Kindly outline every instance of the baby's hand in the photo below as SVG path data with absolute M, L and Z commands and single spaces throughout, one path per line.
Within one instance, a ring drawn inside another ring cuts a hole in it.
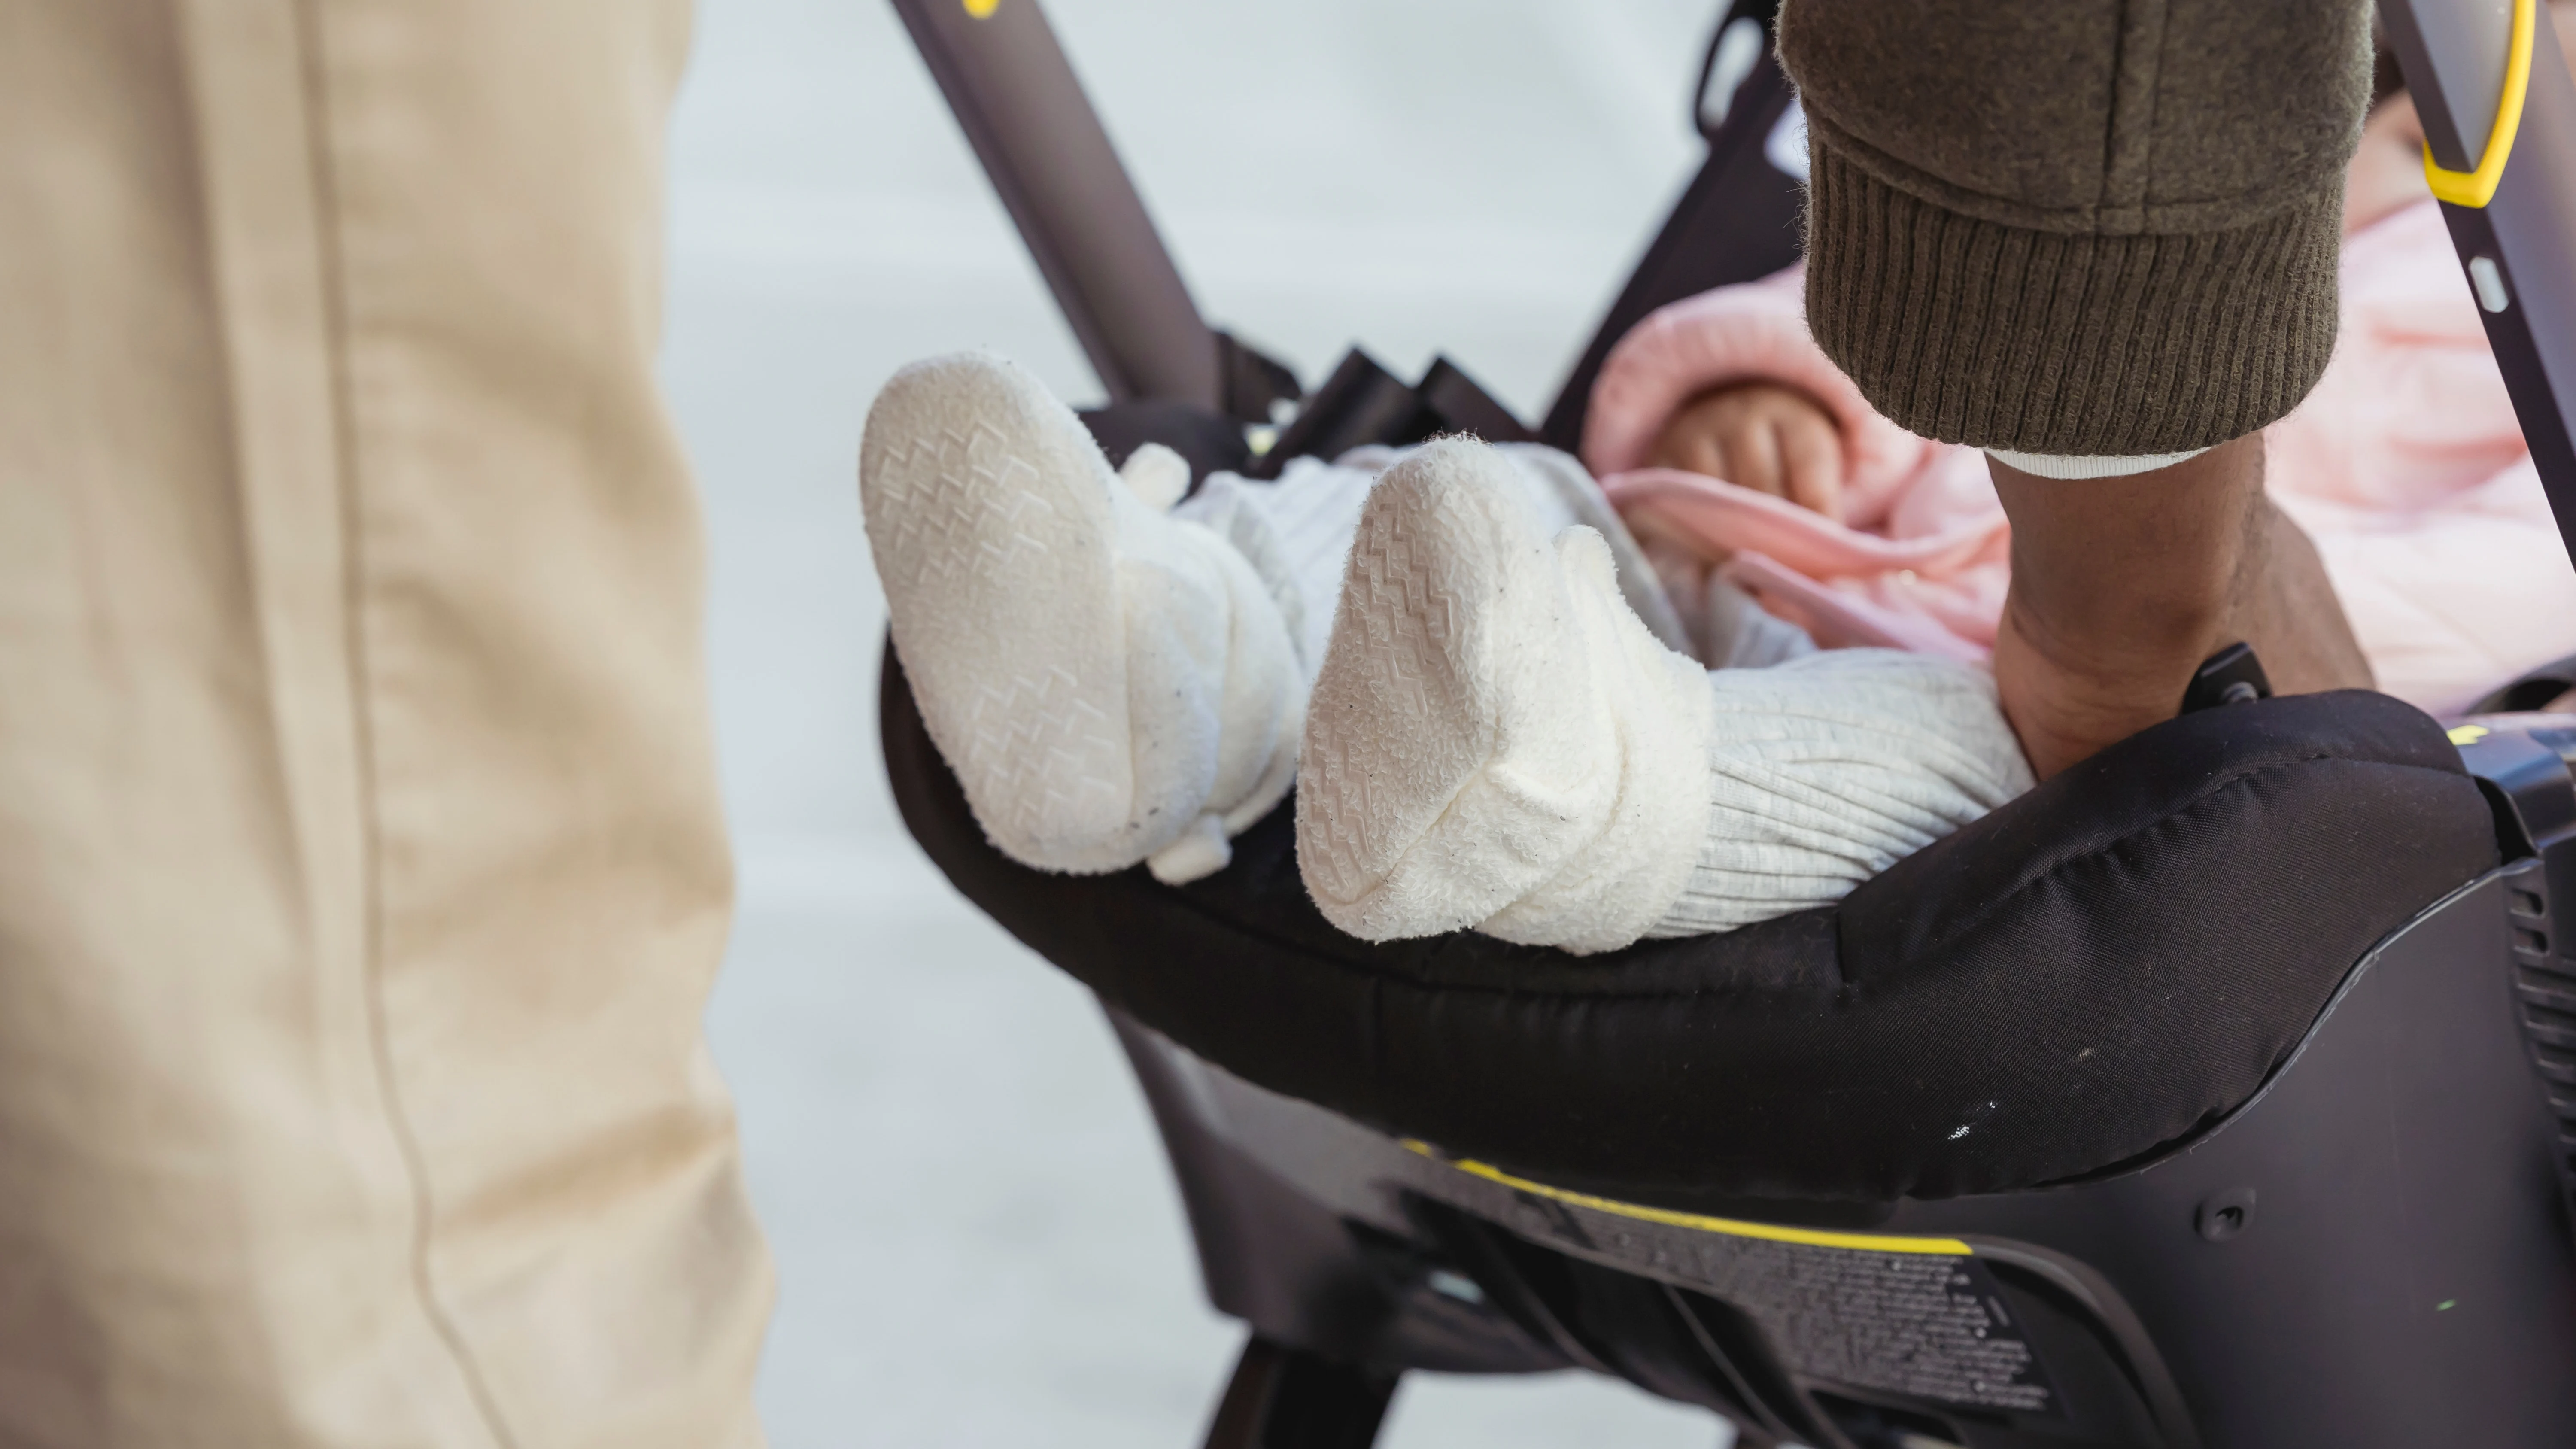
M 1647 465 L 1698 472 L 1784 499 L 1840 522 L 1844 464 L 1840 433 L 1833 416 L 1803 392 L 1771 383 L 1744 383 L 1713 389 L 1686 402 L 1667 422 L 1647 458 Z

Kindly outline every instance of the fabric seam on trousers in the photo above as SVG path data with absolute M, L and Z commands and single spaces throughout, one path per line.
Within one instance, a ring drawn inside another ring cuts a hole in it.
M 517 1449 L 517 1442 L 468 1341 L 436 1292 L 430 1259 L 435 1204 L 424 1150 L 413 1127 L 393 1065 L 390 1026 L 384 994 L 380 827 L 376 814 L 376 765 L 369 655 L 366 645 L 365 544 L 356 417 L 349 366 L 350 337 L 342 213 L 338 190 L 320 0 L 294 0 L 306 104 L 308 161 L 314 188 L 331 399 L 343 538 L 344 621 L 359 776 L 357 786 L 363 847 L 363 967 L 371 1047 L 387 1119 L 411 1183 L 414 1217 L 410 1255 L 413 1283 L 422 1311 L 453 1359 L 489 1434 L 502 1449 Z

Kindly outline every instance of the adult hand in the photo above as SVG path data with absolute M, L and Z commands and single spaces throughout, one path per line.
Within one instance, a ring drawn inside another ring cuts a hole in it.
M 2209 654 L 2231 641 L 2251 644 L 2279 694 L 2371 686 L 2372 676 L 2312 543 L 2263 493 L 2263 439 L 2256 433 L 2163 469 L 2111 479 L 2061 480 L 2034 477 L 1990 457 L 1988 465 L 2012 528 L 2012 575 L 1993 660 L 2002 705 L 2036 773 L 2043 779 L 2176 712 L 2194 670 Z
M 1783 499 L 1840 522 L 1845 465 L 1840 431 L 1832 415 L 1802 391 L 1771 383 L 1742 383 L 1705 391 L 1674 411 L 1648 455 L 1647 465 L 1698 472 Z

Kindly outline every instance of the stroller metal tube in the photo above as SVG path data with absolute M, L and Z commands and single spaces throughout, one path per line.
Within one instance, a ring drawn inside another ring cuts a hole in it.
M 1213 408 L 1220 404 L 1219 347 L 1035 0 L 892 0 L 1112 402 L 1173 398 Z
M 2481 206 L 2442 201 L 2443 212 L 2562 535 L 2576 559 L 2576 446 L 2569 429 L 2576 416 L 2576 221 L 2576 91 L 2557 39 L 2549 5 L 2538 0 L 2380 0 L 2379 10 L 2424 124 L 2432 161 L 2451 172 L 2477 169 L 2493 140 L 2510 146 L 2493 193 Z M 2516 22 L 2534 27 L 2518 58 L 2528 73 L 2518 124 L 2506 135 L 2495 125 L 2510 87 Z

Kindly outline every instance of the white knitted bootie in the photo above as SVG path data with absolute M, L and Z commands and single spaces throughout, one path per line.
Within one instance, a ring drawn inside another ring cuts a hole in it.
M 1834 901 L 1890 865 L 2031 788 L 2031 776 L 1983 669 L 1888 649 L 1837 651 L 1712 673 L 1658 643 L 1621 598 L 1600 536 L 1578 526 L 1545 540 L 1494 451 L 1469 442 L 1428 446 L 1384 476 L 1363 515 L 1303 739 L 1297 823 L 1300 870 L 1323 915 L 1350 933 L 1377 941 L 1472 928 L 1506 939 L 1589 954 L 1641 939 L 1713 933 Z
M 1544 537 L 1505 456 L 1482 444 L 1460 440 L 1429 444 L 1389 470 L 1367 501 L 1309 711 L 1300 764 L 1297 853 L 1306 886 L 1327 919 L 1362 939 L 1383 940 L 1475 927 L 1506 939 L 1584 951 L 1610 950 L 1644 935 L 1682 893 L 1708 818 L 1710 698 L 1703 670 L 1657 642 L 1622 599 L 1602 536 L 1581 525 Z
M 1075 415 L 1021 368 L 992 357 L 962 353 L 911 365 L 889 382 L 871 408 L 861 449 L 860 489 L 872 550 L 887 596 L 894 642 L 927 727 L 993 845 L 1026 865 L 1067 873 L 1103 873 L 1150 860 L 1158 877 L 1178 883 L 1223 867 L 1229 840 L 1276 805 L 1291 784 L 1305 689 L 1277 599 L 1243 554 L 1209 529 L 1164 516 L 1188 478 L 1184 463 L 1152 445 L 1132 457 L 1122 482 Z

